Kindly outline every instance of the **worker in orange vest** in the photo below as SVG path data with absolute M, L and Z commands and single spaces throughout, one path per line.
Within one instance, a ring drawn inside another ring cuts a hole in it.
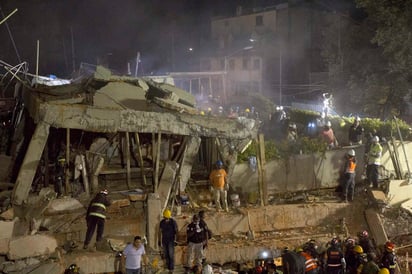
M 296 252 L 300 255 L 305 259 L 305 273 L 308 274 L 315 274 L 319 273 L 319 268 L 317 259 L 316 259 L 308 252 L 299 247 L 297 249 L 296 247 Z
M 347 154 L 345 163 L 344 168 L 344 173 L 343 198 L 343 202 L 353 201 L 354 196 L 355 180 L 355 174 L 356 164 L 355 151 L 352 149 L 350 149 Z

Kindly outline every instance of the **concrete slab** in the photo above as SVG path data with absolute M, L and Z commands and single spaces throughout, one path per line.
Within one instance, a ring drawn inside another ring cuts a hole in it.
M 367 209 L 365 212 L 365 217 L 369 227 L 369 230 L 378 247 L 384 244 L 388 239 L 384 228 L 379 215 L 375 210 L 371 209 Z
M 407 211 L 411 214 L 412 214 L 412 199 L 410 200 L 409 200 L 401 204 L 401 208 L 402 208 Z
M 53 253 L 57 247 L 57 243 L 56 239 L 51 236 L 47 235 L 41 235 L 37 235 L 29 236 L 25 236 L 11 239 L 9 245 L 9 251 L 7 257 L 11 260 L 24 259 L 22 258 L 34 257 L 42 255 L 47 255 Z
M 412 185 L 411 183 L 410 185 L 408 180 L 391 180 L 389 184 L 389 188 L 388 193 L 387 195 L 389 204 L 392 205 L 398 204 L 407 201 L 407 200 L 412 199 Z

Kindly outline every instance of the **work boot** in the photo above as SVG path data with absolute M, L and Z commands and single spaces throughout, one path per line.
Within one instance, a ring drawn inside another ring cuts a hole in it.
M 88 245 L 86 243 L 83 247 L 84 250 L 88 249 Z

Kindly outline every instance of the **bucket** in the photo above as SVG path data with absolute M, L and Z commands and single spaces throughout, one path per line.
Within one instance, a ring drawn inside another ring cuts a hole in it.
M 240 202 L 239 195 L 237 194 L 231 194 L 230 196 L 231 202 L 234 208 L 235 207 L 240 207 Z

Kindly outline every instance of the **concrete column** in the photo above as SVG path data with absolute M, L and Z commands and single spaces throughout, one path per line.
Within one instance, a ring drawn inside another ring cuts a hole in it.
M 151 249 L 156 250 L 158 250 L 158 246 L 157 244 L 159 235 L 159 225 L 161 218 L 161 204 L 160 200 L 159 195 L 155 193 L 152 193 L 148 195 L 147 202 L 147 215 L 146 213 L 147 219 L 146 233 L 147 235 L 148 245 Z
M 50 125 L 42 121 L 38 123 L 34 133 L 32 137 L 28 148 L 26 153 L 14 187 L 12 196 L 13 204 L 18 205 L 22 205 L 27 198 L 40 160 L 42 154 L 49 135 L 49 131 Z

